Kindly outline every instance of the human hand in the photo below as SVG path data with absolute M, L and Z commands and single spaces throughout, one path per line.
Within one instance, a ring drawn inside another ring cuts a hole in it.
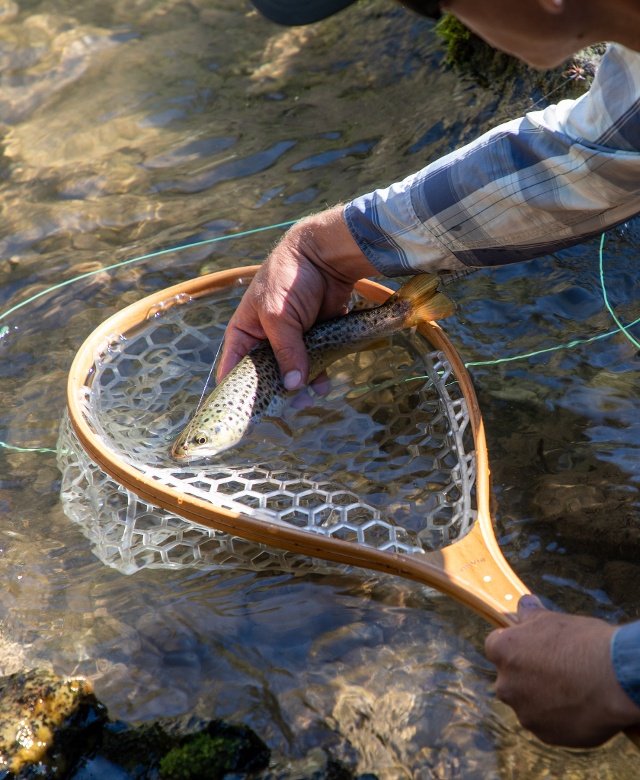
M 316 322 L 346 313 L 348 301 L 356 281 L 378 273 L 361 252 L 346 225 L 341 205 L 301 220 L 287 232 L 256 274 L 228 325 L 216 379 L 220 382 L 256 343 L 267 338 L 271 343 L 287 388 L 293 390 L 306 383 L 308 376 L 308 359 L 302 336 Z
M 522 725 L 544 742 L 571 747 L 589 747 L 599 745 L 621 730 L 640 722 L 640 710 L 619 685 L 613 669 L 610 648 L 611 638 L 617 627 L 598 619 L 546 611 L 534 596 L 523 596 L 518 606 L 518 625 L 509 628 L 495 630 L 487 636 L 485 647 L 487 658 L 497 666 L 496 696 L 514 709 Z

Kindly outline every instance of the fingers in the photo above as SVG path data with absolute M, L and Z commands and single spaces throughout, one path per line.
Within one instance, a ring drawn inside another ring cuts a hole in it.
M 519 622 L 521 623 L 529 619 L 534 615 L 536 610 L 546 609 L 538 597 L 532 594 L 526 594 L 519 600 L 517 613 Z
M 216 371 L 217 382 L 222 381 L 225 377 L 255 345 L 268 338 L 270 342 L 279 365 L 286 389 L 293 390 L 299 388 L 306 380 L 308 372 L 308 360 L 300 325 L 288 324 L 282 320 L 278 321 L 275 327 L 267 322 L 263 326 L 254 318 L 249 310 L 250 306 L 243 301 L 229 323 L 226 333 L 222 352 Z M 251 333 L 246 331 L 245 322 L 254 327 Z
M 259 340 L 268 339 L 274 351 L 286 388 L 294 391 L 307 381 L 309 363 L 302 336 L 315 322 L 345 313 L 347 303 L 355 282 L 365 276 L 375 275 L 377 271 L 363 255 L 347 227 L 341 205 L 302 220 L 288 231 L 258 271 L 229 323 L 217 372 L 219 382 Z
M 490 662 L 497 665 L 502 657 L 501 647 L 504 641 L 504 634 L 510 629 L 497 629 L 488 634 L 485 640 L 485 655 Z
M 527 622 L 532 618 L 539 614 L 540 610 L 546 611 L 544 606 L 538 597 L 532 594 L 526 594 L 519 600 L 517 613 L 518 619 L 518 625 L 507 629 L 497 629 L 493 631 L 486 637 L 485 644 L 485 651 L 488 659 L 498 666 L 510 651 L 511 646 L 516 640 L 519 626 Z
M 264 273 L 259 272 L 245 294 L 227 327 L 221 356 L 216 371 L 217 382 L 222 381 L 225 377 L 255 345 L 266 339 L 271 343 L 286 389 L 295 390 L 307 381 L 308 369 L 308 358 L 303 339 L 303 333 L 315 319 L 314 306 L 309 304 L 307 317 L 299 314 L 300 307 L 292 294 L 282 302 L 283 295 L 271 296 L 266 304 Z
M 522 725 L 545 742 L 573 747 L 586 747 L 600 744 L 625 726 L 640 719 L 639 709 L 626 697 L 633 710 L 624 708 L 625 701 L 617 682 L 611 658 L 611 640 L 616 628 L 601 619 L 559 613 L 545 609 L 536 597 L 528 596 L 521 599 L 518 612 L 520 621 L 516 626 L 491 632 L 486 641 L 487 656 L 497 667 L 496 696 L 514 709 Z
M 300 324 L 290 324 L 281 321 L 275 330 L 266 332 L 280 368 L 284 384 L 287 390 L 296 390 L 306 382 L 308 374 L 308 358 L 302 335 Z

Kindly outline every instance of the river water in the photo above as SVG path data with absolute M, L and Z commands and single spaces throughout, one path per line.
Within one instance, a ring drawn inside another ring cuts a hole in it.
M 142 296 L 202 273 L 261 262 L 280 231 L 270 230 L 151 258 L 84 278 L 40 296 L 0 319 L 0 462 L 0 566 L 1 672 L 37 665 L 90 677 L 112 716 L 135 721 L 185 713 L 245 721 L 275 749 L 295 756 L 322 745 L 360 772 L 375 771 L 381 780 L 447 778 L 636 778 L 640 762 L 623 738 L 593 752 L 555 750 L 537 743 L 493 696 L 493 669 L 482 653 L 487 624 L 451 600 L 409 582 L 359 571 L 335 573 L 237 569 L 143 569 L 128 576 L 99 560 L 90 542 L 63 512 L 55 450 L 69 367 L 79 345 L 103 319 Z M 508 116 L 511 110 L 492 89 L 483 89 L 442 67 L 443 51 L 430 26 L 388 3 L 365 3 L 312 28 L 284 30 L 262 20 L 242 0 L 143 0 L 133 3 L 0 2 L 0 314 L 50 287 L 116 263 L 179 245 L 284 222 L 402 177 Z M 511 566 L 534 591 L 563 609 L 617 621 L 638 617 L 640 576 L 638 349 L 619 332 L 596 341 L 585 340 L 616 328 L 601 295 L 598 241 L 529 264 L 485 271 L 453 286 L 459 309 L 444 328 L 470 365 L 487 428 L 497 533 Z M 608 234 L 602 255 L 610 303 L 624 323 L 638 317 L 637 222 Z M 510 362 L 491 362 L 581 340 L 573 346 Z

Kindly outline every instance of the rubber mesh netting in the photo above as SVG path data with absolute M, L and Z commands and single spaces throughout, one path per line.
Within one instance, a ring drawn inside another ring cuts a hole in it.
M 466 403 L 444 354 L 434 350 L 416 330 L 401 332 L 380 349 L 354 353 L 329 367 L 330 391 L 310 405 L 291 402 L 281 418 L 263 420 L 241 444 L 207 461 L 179 464 L 170 457 L 170 446 L 199 403 L 228 320 L 242 294 L 236 287 L 216 292 L 206 299 L 171 301 L 151 309 L 145 323 L 105 344 L 81 393 L 85 418 L 109 452 L 188 501 L 189 495 L 255 517 L 383 549 L 419 554 L 442 546 L 467 533 L 475 518 L 474 499 L 475 459 Z M 60 428 L 57 459 L 62 475 L 61 498 L 66 515 L 81 527 L 101 561 L 128 574 L 145 567 L 239 567 L 286 570 L 324 567 L 323 563 L 271 548 L 190 522 L 176 514 L 146 503 L 101 470 L 82 449 L 66 414 Z

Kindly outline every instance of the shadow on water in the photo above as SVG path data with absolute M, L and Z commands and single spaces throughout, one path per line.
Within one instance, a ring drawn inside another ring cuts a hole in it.
M 236 2 L 65 3 L 49 0 L 8 7 L 0 25 L 2 148 L 0 163 L 0 302 L 4 309 L 59 281 L 167 246 L 285 221 L 402 177 L 488 128 L 501 107 L 499 95 L 461 80 L 440 67 L 443 53 L 429 26 L 382 2 L 360 3 L 338 19 L 300 30 L 276 29 Z M 492 672 L 481 651 L 487 625 L 450 600 L 409 583 L 359 572 L 290 574 L 274 571 L 141 571 L 129 578 L 103 565 L 60 509 L 58 473 L 52 453 L 0 451 L 1 671 L 37 664 L 88 675 L 114 717 L 142 719 L 187 712 L 246 721 L 272 746 L 297 755 L 319 744 L 382 778 L 634 778 L 639 762 L 620 741 L 590 755 L 553 750 L 533 742 L 491 694 Z M 638 393 L 636 349 L 620 335 L 520 362 L 472 367 L 487 428 L 501 544 L 514 569 L 535 591 L 567 610 L 620 620 L 638 615 Z M 53 448 L 64 401 L 64 381 L 75 351 L 98 322 L 141 296 L 200 273 L 262 261 L 278 231 L 184 251 L 85 279 L 33 302 L 9 318 L 0 341 L 0 439 L 14 446 Z M 475 275 L 457 286 L 458 312 L 445 327 L 467 360 L 484 361 L 527 352 L 612 329 L 601 303 L 595 243 L 544 260 Z M 637 314 L 637 226 L 631 225 L 608 238 L 609 287 L 617 313 L 631 321 Z

